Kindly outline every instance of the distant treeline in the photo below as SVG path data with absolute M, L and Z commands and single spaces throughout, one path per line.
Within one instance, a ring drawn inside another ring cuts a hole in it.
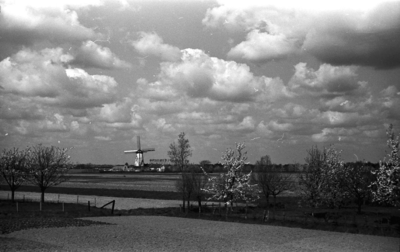
M 281 172 L 301 172 L 305 169 L 303 164 L 276 164 L 264 165 L 246 164 L 244 168 L 243 167 L 243 172 L 249 172 L 251 171 L 256 172 L 260 172 L 264 170 L 274 171 Z M 187 169 L 192 170 L 192 169 L 198 172 L 202 172 L 201 166 L 207 173 L 215 173 L 224 171 L 223 164 L 219 163 L 214 164 L 202 164 L 204 165 L 196 164 L 189 164 Z M 90 169 L 103 170 L 110 169 L 116 166 L 124 166 L 124 164 L 119 165 L 101 164 L 76 164 L 74 169 Z M 165 172 L 179 172 L 178 167 L 168 164 L 169 165 L 153 164 L 145 164 L 144 168 L 158 168 L 164 165 L 165 169 Z M 349 162 L 344 165 L 353 166 L 368 166 L 373 169 L 377 169 L 379 167 L 379 163 L 363 162 Z M 128 166 L 131 167 L 131 165 Z

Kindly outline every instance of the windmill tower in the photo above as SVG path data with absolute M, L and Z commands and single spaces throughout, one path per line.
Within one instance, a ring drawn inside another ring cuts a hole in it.
M 147 148 L 141 149 L 140 138 L 140 136 L 137 136 L 137 150 L 127 150 L 123 152 L 127 154 L 134 153 L 136 154 L 135 162 L 135 166 L 137 167 L 141 167 L 145 165 L 144 164 L 143 154 L 150 151 L 155 151 L 155 148 Z

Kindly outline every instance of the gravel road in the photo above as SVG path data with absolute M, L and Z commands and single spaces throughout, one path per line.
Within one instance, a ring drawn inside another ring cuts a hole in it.
M 37 230 L 33 229 L 20 231 L 5 235 L 0 235 L 0 251 L 133 251 L 277 251 L 282 252 L 289 251 L 305 251 L 309 252 L 316 251 L 338 251 L 342 252 L 349 251 L 375 252 L 398 251 L 400 241 L 396 238 L 349 234 L 293 228 L 211 221 L 191 219 L 156 216 L 124 216 L 122 217 L 99 217 L 86 219 L 111 223 L 116 225 L 105 225 L 81 227 L 49 228 Z

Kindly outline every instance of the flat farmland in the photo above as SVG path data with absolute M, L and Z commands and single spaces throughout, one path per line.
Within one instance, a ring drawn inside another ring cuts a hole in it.
M 175 185 L 176 181 L 179 180 L 181 175 L 177 173 L 94 173 L 90 174 L 70 174 L 70 180 L 59 185 L 60 187 L 77 188 L 109 189 L 133 190 L 152 191 L 177 192 Z M 298 178 L 299 174 L 292 174 L 292 178 L 295 183 L 298 184 Z M 284 195 L 290 195 L 295 192 L 285 192 Z M 219 174 L 215 173 L 210 176 L 219 176 Z
M 138 173 L 98 173 L 94 174 L 70 174 L 70 180 L 59 185 L 60 187 L 79 188 L 108 189 L 132 190 L 151 191 L 161 191 L 176 192 L 175 183 L 180 177 L 180 174 L 176 174 Z

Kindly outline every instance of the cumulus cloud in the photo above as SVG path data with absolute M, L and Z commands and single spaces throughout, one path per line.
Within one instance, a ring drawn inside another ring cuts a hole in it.
M 232 131 L 247 132 L 253 132 L 256 126 L 255 125 L 255 121 L 251 116 L 247 116 L 243 118 L 243 119 L 240 123 L 236 124 L 235 123 L 227 124 L 226 126 L 222 125 L 222 127 Z
M 388 118 L 398 120 L 400 119 L 400 110 L 398 109 L 400 106 L 400 92 L 397 87 L 393 86 L 389 86 L 380 92 L 380 97 L 378 97 L 378 102 L 381 108 L 382 108 L 382 112 L 388 116 Z
M 53 42 L 70 42 L 81 41 L 101 37 L 101 35 L 82 25 L 79 21 L 77 13 L 72 7 L 79 7 L 82 5 L 56 1 L 52 4 L 41 4 L 37 2 L 25 1 L 7 1 L 1 5 L 0 22 L 0 34 L 2 34 L 2 38 L 0 42 L 0 48 L 6 49 L 12 48 L 15 50 L 22 45 L 28 46 L 38 42 L 48 41 Z M 0 49 L 0 52 L 5 53 L 4 51 Z
M 187 96 L 195 98 L 207 98 L 218 101 L 228 101 L 237 102 L 254 101 L 259 97 L 263 97 L 263 99 L 277 99 L 288 95 L 288 92 L 280 79 L 274 79 L 263 76 L 259 77 L 253 75 L 248 66 L 244 64 L 240 64 L 233 61 L 227 61 L 209 56 L 202 51 L 197 49 L 186 49 L 182 51 L 182 57 L 181 61 L 175 62 L 165 62 L 161 64 L 161 72 L 159 75 L 159 82 L 155 82 L 149 87 L 153 95 L 162 92 L 167 92 L 172 95 L 174 93 L 177 95 L 183 91 Z
M 398 18 L 400 14 L 400 3 L 396 1 L 374 2 L 369 4 L 359 3 L 355 9 L 348 1 L 340 3 L 334 2 L 337 7 L 324 3 L 320 6 L 314 2 L 312 5 L 305 2 L 282 1 L 261 3 L 252 1 L 239 4 L 227 1 L 219 1 L 221 5 L 209 9 L 203 21 L 204 25 L 211 28 L 224 27 L 229 30 L 247 32 L 247 39 L 232 48 L 228 56 L 258 62 L 266 62 L 272 59 L 278 59 L 299 52 L 313 55 L 323 62 L 335 65 L 357 65 L 370 66 L 378 68 L 393 68 L 400 65 L 400 53 L 398 45 L 400 41 L 400 22 Z
M 400 16 L 400 2 L 396 1 L 389 1 L 379 5 L 374 9 L 366 13 L 353 13 L 350 15 L 347 13 L 328 15 L 316 25 L 315 29 L 307 34 L 304 42 L 303 49 L 309 52 L 322 61 L 335 65 L 349 65 L 353 64 L 367 66 L 373 66 L 377 68 L 393 68 L 400 65 L 400 48 L 397 46 L 400 42 L 400 22 L 398 17 Z
M 100 46 L 92 41 L 87 41 L 83 43 L 80 48 L 79 48 L 74 56 L 74 59 L 68 63 L 82 67 L 90 67 L 106 69 L 129 68 L 131 67 L 131 64 L 118 58 L 109 48 Z
M 164 43 L 161 37 L 155 33 L 151 33 L 141 32 L 140 34 L 141 38 L 137 40 L 132 42 L 132 46 L 136 49 L 136 51 L 143 55 L 150 55 L 155 56 L 167 61 L 176 61 L 180 59 L 181 55 L 179 48 L 169 45 Z
M 318 142 L 331 142 L 350 141 L 354 141 L 356 138 L 356 134 L 360 134 L 360 130 L 356 128 L 349 129 L 343 128 L 323 128 L 321 132 L 319 133 L 313 134 L 311 137 L 313 141 Z
M 253 30 L 247 34 L 246 42 L 244 41 L 234 47 L 228 52 L 227 56 L 233 59 L 242 59 L 255 62 L 266 62 L 275 59 L 280 59 L 285 57 L 296 52 L 297 48 L 295 44 L 295 40 L 288 39 L 285 35 L 281 34 L 276 34 L 278 35 L 271 34 L 257 30 Z
M 344 66 L 338 67 L 325 64 L 320 65 L 319 70 L 313 70 L 312 68 L 308 68 L 306 63 L 298 63 L 295 67 L 295 73 L 289 82 L 289 86 L 292 91 L 300 94 L 305 93 L 317 95 L 337 96 L 344 95 L 353 95 L 359 92 L 365 91 L 366 83 L 357 80 L 357 67 L 351 66 Z
M 115 99 L 117 83 L 112 77 L 101 75 L 91 75 L 82 69 L 76 68 L 64 68 L 64 62 L 69 61 L 71 56 L 63 53 L 61 48 L 44 49 L 39 52 L 33 51 L 29 49 L 24 49 L 0 62 L 0 81 L 2 88 L 0 92 L 4 94 L 10 93 L 27 97 L 30 97 L 43 104 L 56 105 L 64 107 L 83 108 L 100 106 L 106 103 L 111 103 Z

